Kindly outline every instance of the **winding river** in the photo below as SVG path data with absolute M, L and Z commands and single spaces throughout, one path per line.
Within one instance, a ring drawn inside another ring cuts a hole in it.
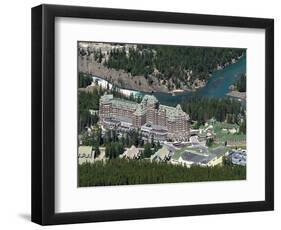
M 242 57 L 235 63 L 227 66 L 223 69 L 215 71 L 209 79 L 206 85 L 195 92 L 185 92 L 174 95 L 167 93 L 154 92 L 153 95 L 158 99 L 161 104 L 164 104 L 174 106 L 179 103 L 188 98 L 196 96 L 220 97 L 225 97 L 229 91 L 229 87 L 233 84 L 240 78 L 241 74 L 246 73 L 246 57 Z M 142 96 L 146 93 L 143 92 L 125 89 L 119 89 L 122 94 L 128 95 L 132 94 L 135 96 Z M 105 80 L 100 78 L 96 76 L 93 76 L 93 80 L 96 81 L 104 87 L 108 85 L 110 89 L 113 86 Z

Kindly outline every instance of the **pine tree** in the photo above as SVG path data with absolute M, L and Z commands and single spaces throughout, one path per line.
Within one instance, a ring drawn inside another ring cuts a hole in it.
M 96 145 L 95 148 L 95 158 L 97 158 L 100 154 L 100 150 L 98 145 Z

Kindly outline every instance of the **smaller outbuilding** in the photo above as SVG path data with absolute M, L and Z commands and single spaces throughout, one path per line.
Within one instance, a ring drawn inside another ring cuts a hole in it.
M 92 146 L 79 146 L 78 149 L 78 157 L 81 158 L 90 158 L 94 157 L 94 153 L 92 149 Z
M 136 145 L 133 145 L 125 151 L 121 156 L 126 158 L 129 159 L 138 159 L 140 157 L 140 153 L 141 154 L 139 149 L 134 146 Z
M 156 152 L 156 153 L 151 156 L 151 161 L 155 160 L 156 161 L 166 161 L 170 159 L 172 154 L 172 152 L 166 145 L 162 145 L 164 146 Z

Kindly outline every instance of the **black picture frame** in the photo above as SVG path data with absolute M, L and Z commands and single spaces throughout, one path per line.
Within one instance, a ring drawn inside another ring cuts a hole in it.
M 40 5 L 32 8 L 32 210 L 32 221 L 42 225 L 64 224 L 92 222 L 124 220 L 150 218 L 155 218 L 217 214 L 274 210 L 274 204 L 274 20 L 270 19 L 239 17 L 178 13 L 102 8 L 53 5 Z M 265 90 L 266 94 L 265 103 L 265 144 L 265 200 L 263 201 L 195 205 L 129 209 L 64 213 L 55 213 L 55 45 L 55 17 L 63 17 L 97 19 L 119 20 L 145 22 L 202 25 L 265 29 Z

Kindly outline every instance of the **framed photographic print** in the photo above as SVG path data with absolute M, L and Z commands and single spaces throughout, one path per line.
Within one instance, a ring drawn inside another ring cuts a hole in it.
M 32 9 L 32 221 L 42 225 L 138 219 L 274 210 L 274 30 L 274 20 L 270 19 L 162 12 L 52 5 L 40 5 Z

